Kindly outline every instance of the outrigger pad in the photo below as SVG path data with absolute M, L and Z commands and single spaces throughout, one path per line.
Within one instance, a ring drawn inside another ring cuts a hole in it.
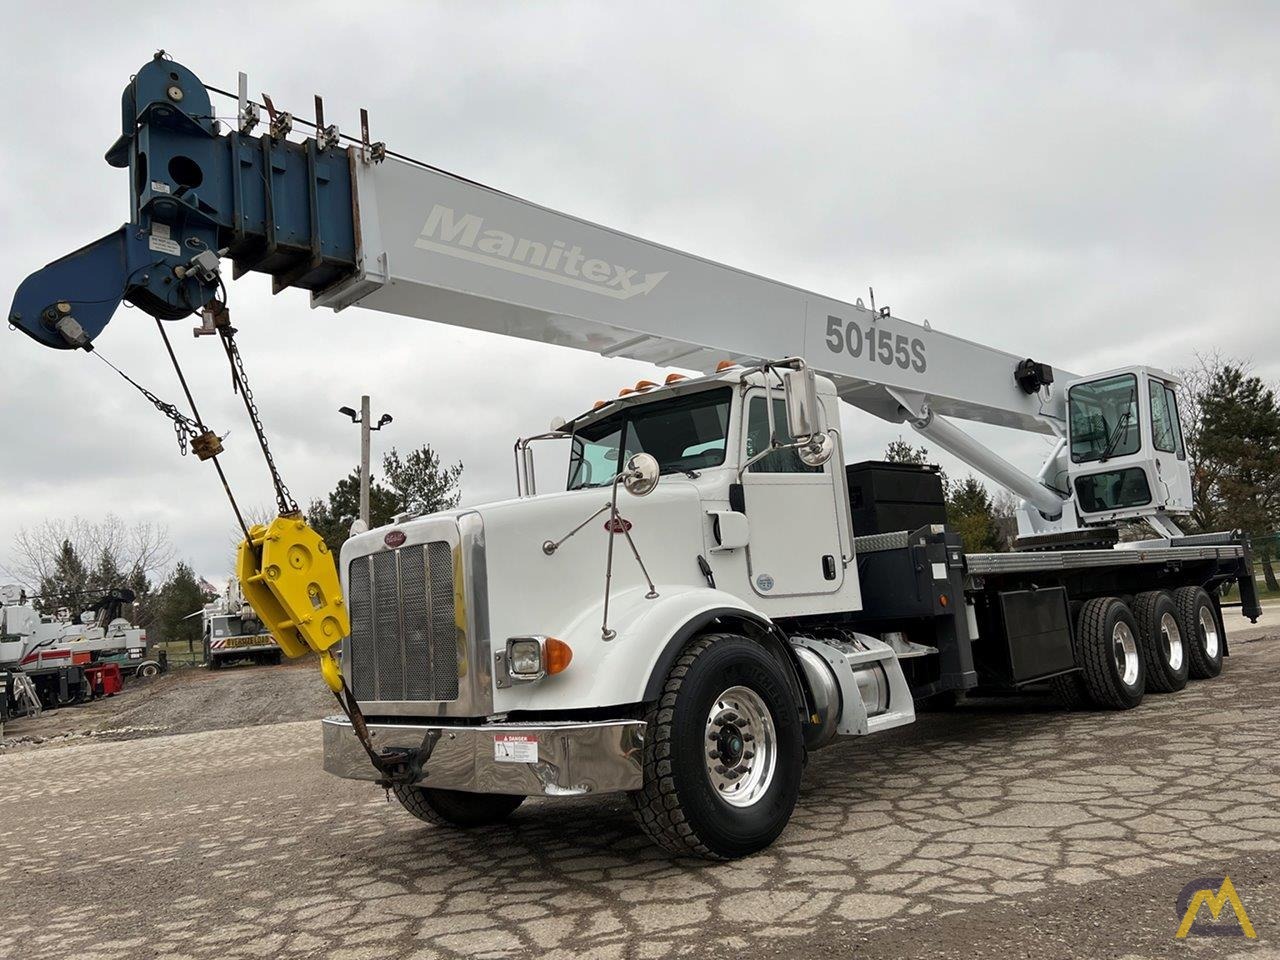
M 333 556 L 319 534 L 297 515 L 276 517 L 269 526 L 257 525 L 250 528 L 249 539 L 242 542 L 237 554 L 237 575 L 243 594 L 286 655 L 294 659 L 310 651 L 323 654 L 350 632 L 349 620 L 342 597 L 340 580 Z

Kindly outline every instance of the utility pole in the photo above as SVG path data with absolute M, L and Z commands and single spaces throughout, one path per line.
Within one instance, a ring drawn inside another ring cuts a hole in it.
M 371 432 L 382 428 L 393 421 L 392 415 L 382 414 L 375 426 L 371 421 L 370 404 L 370 395 L 362 395 L 359 415 L 353 408 L 344 406 L 338 409 L 340 413 L 349 417 L 353 423 L 359 424 L 361 428 L 361 454 L 359 472 L 360 478 L 359 501 L 359 518 L 368 529 L 370 522 L 370 480 Z
M 370 522 L 370 457 L 371 449 L 370 408 L 370 395 L 362 395 L 360 416 L 361 440 L 360 480 L 359 503 L 359 518 L 368 526 Z

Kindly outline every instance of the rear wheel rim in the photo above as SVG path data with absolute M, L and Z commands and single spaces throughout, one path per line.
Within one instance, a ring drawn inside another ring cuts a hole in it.
M 1160 643 L 1165 663 L 1172 671 L 1177 672 L 1182 667 L 1184 656 L 1184 649 L 1180 630 L 1175 615 L 1166 612 L 1161 618 L 1160 625 Z
M 1112 648 L 1117 674 L 1125 687 L 1135 686 L 1139 673 L 1139 657 L 1137 645 L 1132 631 L 1126 622 L 1118 621 L 1113 628 Z
M 1205 653 L 1212 660 L 1218 658 L 1220 643 L 1216 620 L 1211 609 L 1207 606 L 1202 605 L 1198 613 L 1199 629 L 1202 639 Z
M 721 693 L 712 703 L 705 725 L 704 757 L 707 775 L 712 788 L 721 799 L 731 806 L 745 808 L 757 803 L 769 789 L 776 771 L 778 752 L 777 734 L 770 711 L 762 699 L 755 691 L 743 686 L 734 686 Z

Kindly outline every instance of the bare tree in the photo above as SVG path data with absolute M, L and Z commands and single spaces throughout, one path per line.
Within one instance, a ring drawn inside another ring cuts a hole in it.
M 1017 515 L 1020 499 L 1003 487 L 998 487 L 991 498 L 992 512 L 1003 545 L 1002 549 L 1011 550 L 1018 534 Z
M 1191 471 L 1194 508 L 1190 516 L 1193 524 L 1198 531 L 1210 531 L 1218 529 L 1226 522 L 1216 488 L 1222 472 L 1222 464 L 1214 459 L 1205 455 L 1203 426 L 1204 422 L 1204 402 L 1228 361 L 1224 360 L 1218 351 L 1197 355 L 1195 365 L 1174 371 L 1184 382 L 1178 394 L 1178 412 L 1181 423 L 1186 451 Z M 1229 364 L 1247 373 L 1249 365 L 1232 359 Z
M 173 564 L 174 552 L 166 527 L 145 520 L 129 524 L 115 514 L 109 514 L 99 521 L 80 517 L 49 519 L 33 527 L 22 527 L 13 538 L 9 562 L 2 567 L 7 576 L 30 588 L 36 588 L 53 578 L 65 544 L 69 544 L 76 555 L 88 563 L 118 570 L 133 582 L 155 579 Z

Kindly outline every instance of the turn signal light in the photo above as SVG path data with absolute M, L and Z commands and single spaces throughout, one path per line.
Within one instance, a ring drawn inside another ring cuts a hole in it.
M 554 675 L 560 673 L 568 667 L 572 659 L 572 651 L 568 644 L 554 637 L 546 637 L 544 648 L 544 667 L 546 675 Z

